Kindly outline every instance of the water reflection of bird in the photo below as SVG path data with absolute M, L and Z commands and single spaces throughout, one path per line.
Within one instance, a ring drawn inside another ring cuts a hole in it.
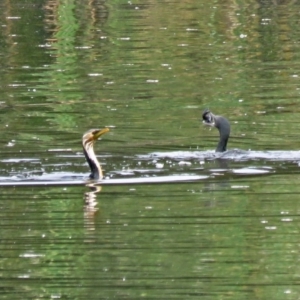
M 90 167 L 91 171 L 90 178 L 98 180 L 103 178 L 103 175 L 101 167 L 99 162 L 98 161 L 94 152 L 94 148 L 93 148 L 95 141 L 99 139 L 102 135 L 108 132 L 109 131 L 108 127 L 103 129 L 92 129 L 83 134 L 82 140 L 82 144 L 85 157 Z
M 209 126 L 216 127 L 219 131 L 220 136 L 218 146 L 217 144 L 216 152 L 222 152 L 226 151 L 226 148 L 227 144 L 230 134 L 230 125 L 228 120 L 222 116 L 217 116 L 212 113 L 207 109 L 203 112 L 202 116 L 204 124 Z

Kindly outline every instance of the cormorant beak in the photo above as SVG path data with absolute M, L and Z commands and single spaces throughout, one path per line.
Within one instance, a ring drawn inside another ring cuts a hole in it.
M 109 132 L 109 128 L 103 128 L 105 129 L 95 130 L 93 133 L 93 140 L 96 141 L 98 139 L 104 134 L 108 132 Z

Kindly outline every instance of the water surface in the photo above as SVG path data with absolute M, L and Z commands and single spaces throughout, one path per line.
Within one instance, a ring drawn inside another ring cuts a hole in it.
M 1 299 L 240 299 L 298 299 L 299 176 L 300 153 L 299 148 L 299 7 L 296 1 L 245 1 L 237 2 L 173 1 L 62 1 L 32 0 L 19 2 L 6 1 L 0 4 L 0 118 L 0 150 Z M 81 150 L 81 136 L 87 129 L 109 126 L 111 132 L 94 146 L 106 174 L 103 182 L 92 183 L 88 180 L 89 170 Z M 214 152 L 219 132 L 203 127 L 200 118 L 205 107 L 230 119 L 232 132 L 227 153 L 219 155 Z

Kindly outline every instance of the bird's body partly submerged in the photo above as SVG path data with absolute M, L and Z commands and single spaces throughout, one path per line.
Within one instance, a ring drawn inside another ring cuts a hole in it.
M 202 116 L 203 122 L 204 124 L 209 126 L 216 127 L 219 131 L 220 136 L 218 144 L 216 150 L 216 152 L 225 152 L 227 149 L 227 144 L 230 134 L 230 124 L 228 120 L 222 116 L 217 116 L 212 113 L 207 109 L 203 112 Z
M 91 129 L 89 130 L 85 133 L 84 134 L 82 138 L 82 144 L 85 157 L 88 163 L 91 170 L 90 178 L 96 180 L 102 179 L 103 177 L 103 173 L 99 162 L 98 161 L 93 148 L 95 141 L 99 139 L 102 135 L 108 132 L 109 131 L 108 127 L 103 129 Z

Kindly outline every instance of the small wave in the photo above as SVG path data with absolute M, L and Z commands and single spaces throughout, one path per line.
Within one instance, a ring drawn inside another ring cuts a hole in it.
M 268 169 L 264 168 L 248 167 L 244 167 L 246 168 L 234 169 L 231 171 L 235 174 L 246 175 L 253 175 L 266 174 L 272 172 L 272 169 L 270 168 Z
M 4 159 L 0 160 L 1 162 L 6 163 L 13 163 L 28 162 L 33 162 L 40 161 L 40 159 L 34 158 L 11 158 L 9 159 Z
M 158 184 L 163 183 L 194 182 L 201 181 L 210 177 L 206 175 L 179 174 L 175 175 L 163 176 L 132 178 L 124 178 L 112 179 L 108 177 L 98 181 L 84 180 L 56 180 L 51 180 L 51 177 L 47 180 L 43 179 L 44 180 L 26 180 L 24 181 L 20 180 L 0 181 L 0 186 L 44 186 L 49 185 L 53 186 L 70 185 L 84 185 L 88 184 L 97 185 L 115 185 L 138 184 Z
M 144 160 L 157 159 L 167 159 L 167 158 L 178 161 L 178 160 L 182 160 L 186 161 L 195 159 L 202 160 L 225 159 L 236 161 L 260 160 L 277 161 L 300 161 L 300 151 L 283 151 L 279 150 L 273 151 L 248 151 L 237 149 L 233 149 L 222 153 L 218 153 L 213 151 L 183 151 L 161 152 L 155 152 L 144 155 L 138 155 L 137 157 Z

